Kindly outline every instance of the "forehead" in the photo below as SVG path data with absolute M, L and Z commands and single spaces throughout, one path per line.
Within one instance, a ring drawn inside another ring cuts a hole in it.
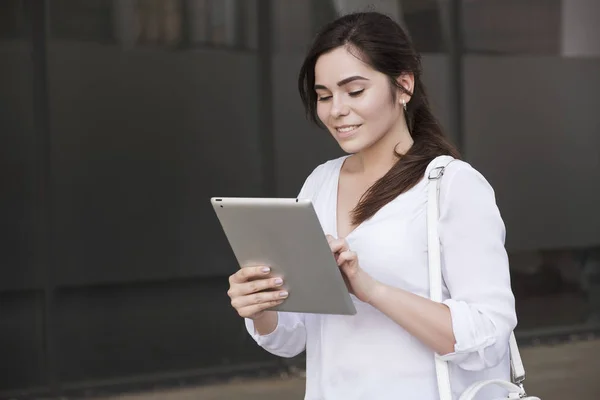
M 360 75 L 366 77 L 370 77 L 377 73 L 375 70 L 351 53 L 344 47 L 339 47 L 329 52 L 322 54 L 317 60 L 315 67 L 315 83 L 326 85 L 333 85 L 337 82 L 347 77 L 355 75 Z

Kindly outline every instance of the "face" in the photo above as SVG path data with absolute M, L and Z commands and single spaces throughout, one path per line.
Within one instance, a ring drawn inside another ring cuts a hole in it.
M 317 113 L 320 120 L 327 128 L 344 151 L 348 153 L 358 153 L 373 146 L 389 133 L 395 130 L 404 123 L 402 106 L 393 102 L 389 80 L 387 76 L 375 70 L 348 52 L 343 46 L 322 55 L 318 58 L 315 67 L 315 90 L 317 94 Z M 397 102 L 401 101 L 400 93 Z

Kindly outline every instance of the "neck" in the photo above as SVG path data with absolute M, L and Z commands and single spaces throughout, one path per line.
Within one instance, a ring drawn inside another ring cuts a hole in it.
M 357 170 L 369 176 L 373 176 L 378 178 L 384 176 L 395 164 L 399 160 L 395 153 L 403 154 L 406 153 L 414 143 L 403 117 L 400 124 L 395 125 L 393 129 L 382 137 L 378 142 L 354 155 L 356 163 Z

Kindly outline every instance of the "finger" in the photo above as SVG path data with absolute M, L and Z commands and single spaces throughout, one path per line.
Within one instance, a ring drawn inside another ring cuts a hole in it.
M 239 310 L 244 308 L 258 305 L 266 303 L 270 303 L 278 301 L 282 301 L 288 297 L 288 291 L 283 291 L 269 292 L 265 292 L 244 296 L 239 297 L 232 299 L 231 303 L 233 307 Z
M 330 242 L 336 239 L 331 235 L 327 234 L 326 237 L 326 238 L 329 244 L 330 243 L 332 243 Z
M 234 284 L 235 283 L 243 283 L 253 279 L 266 276 L 270 273 L 271 269 L 267 266 L 255 266 L 251 267 L 244 267 L 240 268 L 237 272 L 230 277 L 230 283 Z
M 349 247 L 345 239 L 337 239 L 335 240 L 334 240 L 329 243 L 330 245 L 331 251 L 334 253 L 340 253 L 344 251 L 349 250 Z
M 283 303 L 285 299 L 279 300 L 253 305 L 239 309 L 238 313 L 241 317 L 248 318 L 262 311 L 267 310 L 278 305 Z
M 342 265 L 346 263 L 350 263 L 355 261 L 357 260 L 357 256 L 355 252 L 351 251 L 342 251 L 337 258 L 338 265 Z
M 274 277 L 276 278 L 263 279 L 259 279 L 251 281 L 233 285 L 229 291 L 233 294 L 229 297 L 237 297 L 249 295 L 255 293 L 264 291 L 270 289 L 279 287 L 283 285 L 283 279 L 280 277 Z

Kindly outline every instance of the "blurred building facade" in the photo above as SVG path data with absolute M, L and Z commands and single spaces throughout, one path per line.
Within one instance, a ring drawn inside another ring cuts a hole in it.
M 423 56 L 425 79 L 436 113 L 468 161 L 484 174 L 493 186 L 505 222 L 521 337 L 597 330 L 600 317 L 600 120 L 597 95 L 600 88 L 600 3 L 594 0 L 162 0 L 3 0 L 0 4 L 0 174 L 2 185 L 0 238 L 0 398 L 23 393 L 55 393 L 122 383 L 183 379 L 281 367 L 292 361 L 276 359 L 255 346 L 226 298 L 227 276 L 238 268 L 208 201 L 211 196 L 295 196 L 307 174 L 319 163 L 341 154 L 334 140 L 305 120 L 296 87 L 297 73 L 307 47 L 319 26 L 343 12 L 375 9 L 389 14 L 406 27 Z

